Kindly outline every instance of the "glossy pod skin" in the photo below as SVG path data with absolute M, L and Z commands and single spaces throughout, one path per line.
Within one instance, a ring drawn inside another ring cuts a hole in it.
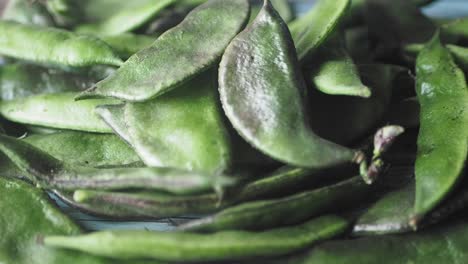
M 317 242 L 337 235 L 346 230 L 348 223 L 345 219 L 335 216 L 324 216 L 296 226 L 274 229 L 268 231 L 260 232 L 225 231 L 210 235 L 181 232 L 172 233 L 164 232 L 132 231 L 112 231 L 98 232 L 85 235 L 72 237 L 60 236 L 49 236 L 44 239 L 45 245 L 73 249 L 93 254 L 121 259 L 137 259 L 146 258 L 181 262 L 234 260 L 255 257 L 270 257 L 284 255 L 307 247 Z M 137 244 L 141 246 L 129 246 Z
M 192 170 L 205 171 L 213 174 L 225 172 L 231 166 L 233 153 L 230 136 L 223 119 L 222 111 L 219 105 L 214 74 L 210 71 L 190 81 L 174 91 L 153 100 L 143 103 L 127 103 L 124 108 L 124 119 L 127 126 L 130 143 L 147 166 L 170 167 Z
M 157 16 L 159 13 L 170 5 L 176 2 L 176 0 L 161 0 L 156 2 L 152 1 L 142 1 L 128 9 L 123 9 L 104 20 L 94 24 L 80 25 L 77 29 L 78 32 L 83 33 L 99 35 L 116 35 L 129 32 L 141 26 L 153 17 Z
M 93 87 L 80 95 L 77 99 L 82 99 L 99 96 L 114 97 L 129 101 L 145 101 L 158 96 L 173 89 L 207 69 L 218 61 L 228 44 L 243 27 L 247 21 L 249 12 L 249 4 L 247 0 L 211 0 L 192 10 L 180 24 L 164 33 L 149 47 L 137 53 L 131 57 L 120 67 L 116 73 L 98 83 Z M 175 41 L 179 45 L 173 45 Z
M 55 69 L 47 68 L 30 64 L 17 63 L 1 66 L 0 69 L 0 90 L 1 100 L 12 100 L 18 98 L 22 98 L 34 95 L 42 94 L 66 92 L 79 92 L 89 87 L 94 83 L 94 79 L 82 74 L 71 73 Z
M 0 21 L 0 54 L 16 58 L 43 64 L 48 64 L 69 67 L 79 67 L 97 65 L 101 64 L 108 65 L 120 66 L 123 62 L 106 43 L 92 36 L 82 35 L 60 29 L 20 24 L 16 22 L 8 21 Z
M 209 190 L 216 186 L 222 187 L 234 183 L 225 177 L 218 175 L 216 177 L 205 173 L 201 173 L 178 170 L 170 168 L 157 168 L 153 167 L 133 168 L 107 168 L 103 169 L 77 166 L 73 166 L 62 162 L 42 151 L 25 142 L 6 136 L 0 135 L 0 149 L 19 169 L 33 180 L 37 184 L 45 188 L 71 190 L 82 188 L 110 190 L 136 188 L 143 189 L 152 189 L 165 191 L 180 194 L 188 194 L 197 193 Z
M 385 259 L 385 263 L 453 263 L 466 263 L 468 260 L 467 249 L 468 241 L 468 224 L 465 219 L 455 223 L 451 222 L 442 225 L 425 231 L 404 235 L 393 235 L 361 238 L 350 240 L 342 240 L 326 242 L 312 249 L 308 255 L 302 259 L 287 262 L 297 264 L 350 264 L 354 263 L 367 264 L 373 264 L 381 262 Z M 368 253 L 363 254 L 363 250 Z
M 358 176 L 354 178 L 329 186 L 314 190 L 305 191 L 292 195 L 277 199 L 254 201 L 240 204 L 226 209 L 216 214 L 190 222 L 181 226 L 180 229 L 207 232 L 216 232 L 222 230 L 263 230 L 275 227 L 295 224 L 300 223 L 325 212 L 336 211 L 343 209 L 368 197 L 371 192 L 372 188 L 364 183 Z M 330 209 L 333 204 L 334 208 Z
M 356 151 L 340 146 L 316 136 L 309 127 L 304 105 L 305 85 L 301 75 L 292 40 L 287 27 L 268 1 L 265 1 L 265 5 L 253 23 L 230 43 L 223 56 L 219 71 L 219 87 L 222 105 L 225 112 L 232 125 L 243 138 L 253 146 L 274 159 L 297 166 L 312 168 L 324 168 L 346 163 L 352 163 L 358 154 Z
M 175 216 L 187 214 L 202 214 L 211 213 L 231 205 L 243 202 L 269 198 L 279 197 L 293 193 L 297 190 L 319 186 L 325 181 L 331 178 L 343 178 L 343 176 L 333 177 L 327 174 L 320 172 L 314 172 L 308 169 L 285 166 L 271 173 L 264 177 L 228 190 L 223 195 L 222 199 L 215 193 L 210 193 L 188 196 L 182 196 L 164 195 L 152 192 L 109 192 L 86 190 L 76 190 L 74 200 L 84 206 L 90 206 L 94 204 L 106 204 L 115 210 L 105 210 L 100 213 L 114 217 L 114 211 L 118 209 L 130 211 L 126 216 L 139 215 L 155 218 Z
M 345 16 L 347 10 L 351 2 L 350 0 L 341 0 L 335 1 L 319 0 L 309 12 L 303 16 L 290 23 L 290 29 L 296 47 L 299 60 L 303 60 L 316 51 L 317 48 L 332 35 L 335 30 Z
M 306 73 L 314 87 L 324 93 L 334 95 L 342 95 L 355 96 L 367 98 L 371 96 L 371 89 L 363 84 L 359 76 L 358 69 L 345 48 L 344 38 L 341 33 L 336 34 L 330 37 L 315 53 L 312 59 L 310 60 L 312 65 L 308 67 L 306 65 Z
M 0 114 L 8 120 L 20 123 L 62 129 L 67 129 L 100 133 L 112 133 L 112 131 L 94 112 L 94 108 L 99 105 L 116 104 L 121 102 L 111 99 L 96 99 L 78 102 L 73 101 L 77 93 L 71 92 L 63 92 L 65 93 L 43 94 L 7 101 L 0 102 Z
M 453 188 L 462 175 L 468 153 L 468 89 L 465 76 L 458 66 L 454 62 L 449 51 L 443 47 L 437 34 L 418 55 L 416 66 L 417 81 L 416 90 L 421 107 L 420 120 L 420 128 L 418 138 L 418 153 L 415 166 L 416 184 L 416 194 L 414 212 L 416 222 L 441 202 Z
M 44 135 L 35 135 L 27 136 L 24 140 L 34 146 L 42 150 L 52 156 L 66 163 L 84 166 L 92 167 L 133 166 L 142 162 L 131 148 L 117 136 L 110 134 L 100 134 L 80 132 L 70 131 L 65 131 Z
M 49 248 L 37 242 L 45 235 L 77 235 L 81 233 L 80 228 L 76 225 L 66 216 L 61 213 L 49 200 L 45 193 L 23 182 L 16 180 L 7 179 L 0 177 L 0 192 L 2 196 L 0 207 L 2 214 L 0 214 L 0 233 L 2 234 L 0 240 L 0 262 L 5 263 L 28 264 L 41 264 L 45 261 L 50 264 L 74 263 L 81 264 L 105 264 L 118 263 L 120 264 L 127 263 L 66 250 Z

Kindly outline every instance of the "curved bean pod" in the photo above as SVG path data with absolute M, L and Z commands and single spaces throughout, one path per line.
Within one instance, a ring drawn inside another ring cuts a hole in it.
M 416 184 L 416 194 L 414 212 L 414 224 L 441 202 L 453 188 L 462 175 L 468 153 L 468 89 L 465 76 L 461 70 L 454 62 L 450 52 L 440 44 L 439 34 L 434 37 L 418 55 L 416 66 L 417 81 L 416 90 L 421 109 L 420 118 L 420 128 L 418 138 L 418 153 L 415 166 Z
M 219 175 L 215 176 L 204 173 L 191 172 L 167 168 L 154 168 L 149 167 L 139 168 L 113 168 L 103 169 L 75 166 L 64 163 L 25 142 L 9 137 L 0 135 L 0 150 L 24 173 L 32 176 L 35 182 L 45 188 L 71 190 L 82 188 L 109 190 L 134 188 L 147 189 L 153 189 L 182 194 L 191 194 L 209 190 L 216 186 L 222 187 L 227 185 L 231 185 L 233 181 L 223 176 Z
M 309 126 L 305 110 L 304 98 L 305 84 L 299 73 L 299 68 L 293 44 L 287 27 L 268 1 L 265 1 L 264 7 L 253 23 L 233 40 L 225 51 L 220 65 L 219 76 L 219 87 L 222 105 L 227 116 L 236 130 L 245 140 L 264 153 L 277 160 L 297 166 L 312 168 L 325 168 L 345 163 L 355 162 L 359 152 L 340 146 L 316 136 Z
M 104 35 L 116 35 L 132 31 L 137 28 L 169 6 L 178 1 L 174 0 L 167 0 L 153 1 L 144 1 L 135 5 L 128 9 L 121 10 L 105 20 L 95 24 L 80 25 L 76 30 L 80 33 L 84 33 L 93 34 L 101 36 Z
M 368 196 L 372 189 L 369 185 L 365 184 L 360 177 L 356 177 L 331 186 L 324 187 L 316 190 L 306 191 L 282 198 L 276 199 L 249 202 L 228 208 L 216 214 L 190 222 L 181 226 L 180 229 L 208 232 L 214 232 L 222 230 L 263 230 L 274 227 L 295 224 L 302 222 L 315 216 L 329 211 L 333 205 L 333 210 L 339 210 L 345 208 L 353 203 L 357 203 Z
M 211 0 L 191 11 L 179 25 L 169 30 L 162 35 L 149 47 L 137 53 L 131 57 L 120 67 L 116 73 L 105 79 L 76 98 L 82 99 L 99 96 L 114 97 L 129 101 L 146 101 L 171 90 L 205 70 L 218 61 L 228 44 L 243 27 L 247 21 L 249 12 L 249 4 L 247 0 Z M 179 45 L 173 45 L 175 41 Z
M 12 121 L 20 123 L 63 129 L 68 129 L 101 133 L 112 133 L 112 131 L 94 112 L 94 108 L 99 105 L 112 104 L 117 104 L 121 102 L 111 99 L 98 99 L 76 102 L 74 100 L 76 93 L 67 92 L 69 93 L 43 94 L 37 95 L 25 98 L 21 98 L 9 101 L 0 102 L 0 114 L 5 118 Z
M 25 25 L 10 21 L 0 21 L 0 54 L 20 59 L 28 60 L 39 63 L 73 67 L 79 67 L 96 65 L 100 64 L 120 66 L 122 61 L 105 42 L 92 36 L 82 35 L 59 29 L 43 27 L 32 25 Z
M 318 218 L 297 226 L 274 229 L 262 232 L 225 231 L 214 234 L 202 234 L 178 232 L 119 231 L 96 232 L 86 235 L 68 237 L 64 236 L 49 236 L 44 239 L 45 244 L 51 246 L 78 250 L 100 256 L 106 256 L 121 259 L 130 259 L 147 258 L 181 262 L 186 261 L 213 261 L 243 259 L 254 257 L 270 257 L 284 255 L 307 247 L 319 241 L 333 237 L 345 231 L 348 225 L 347 220 L 333 215 Z M 141 246 L 128 246 L 137 244 Z

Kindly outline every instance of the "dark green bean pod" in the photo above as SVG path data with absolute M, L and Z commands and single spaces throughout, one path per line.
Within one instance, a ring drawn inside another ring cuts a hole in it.
M 9 0 L 4 8 L 2 15 L 2 19 L 7 20 L 16 21 L 23 24 L 30 24 L 44 26 L 54 26 L 55 22 L 53 18 L 45 6 L 41 2 L 37 1 L 32 2 L 28 0 Z
M 70 203 L 80 209 L 83 209 L 94 214 L 112 217 L 127 218 L 139 217 L 156 218 L 156 219 L 176 216 L 204 214 L 216 212 L 223 206 L 220 203 L 220 197 L 215 193 L 211 193 L 195 195 L 174 195 L 152 191 L 124 192 L 116 192 L 92 190 L 76 190 L 72 196 L 67 199 L 71 199 Z
M 112 203 L 108 203 L 102 200 L 91 201 L 84 203 L 78 202 L 74 200 L 74 192 L 58 190 L 53 190 L 54 194 L 68 205 L 76 209 L 89 214 L 102 217 L 112 217 L 112 219 L 124 219 L 128 221 L 130 219 L 140 219 L 146 217 L 143 215 L 137 214 L 133 208 L 126 208 L 121 206 L 117 206 Z M 94 191 L 86 191 L 91 193 Z
M 79 92 L 89 87 L 94 83 L 94 79 L 80 74 L 71 73 L 59 70 L 28 64 L 17 64 L 4 65 L 0 67 L 0 92 L 1 100 L 12 100 L 18 98 L 22 98 L 34 95 L 42 94 L 66 92 Z
M 70 165 L 60 161 L 39 149 L 38 149 L 27 143 L 11 137 L 0 135 L 0 150 L 24 173 L 31 176 L 37 184 L 49 189 L 56 189 L 73 190 L 83 188 L 109 190 L 136 188 L 143 189 L 153 189 L 165 191 L 173 193 L 184 194 L 198 193 L 209 190 L 215 187 L 222 187 L 227 185 L 231 185 L 233 181 L 221 175 L 211 175 L 203 173 L 184 171 L 171 168 L 157 168 L 153 167 L 133 168 L 105 168 L 101 169 L 95 168 Z
M 132 31 L 143 25 L 145 23 L 152 18 L 156 16 L 166 8 L 178 1 L 174 0 L 163 0 L 155 1 L 148 0 L 144 1 L 137 1 L 131 8 L 123 9 L 104 20 L 94 24 L 86 24 L 78 26 L 76 30 L 81 33 L 94 34 L 99 36 L 106 35 L 116 35 Z
M 176 90 L 153 100 L 142 103 L 127 103 L 124 108 L 124 118 L 128 131 L 130 143 L 147 166 L 170 167 L 191 170 L 205 171 L 213 174 L 226 172 L 231 167 L 233 160 L 233 149 L 230 136 L 221 109 L 216 88 L 216 80 L 212 71 L 209 71 L 188 82 Z
M 329 36 L 333 34 L 340 23 L 345 16 L 347 10 L 351 4 L 351 0 L 339 0 L 335 1 L 319 0 L 311 10 L 306 14 L 290 23 L 290 29 L 297 51 L 298 56 L 301 61 L 309 55 L 315 52 L 320 45 L 327 40 Z
M 335 211 L 339 211 L 359 202 L 368 197 L 372 190 L 372 187 L 364 183 L 360 177 L 354 177 L 354 178 L 329 186 L 314 190 L 306 191 L 282 198 L 249 202 L 228 208 L 216 214 L 197 220 L 193 221 L 181 226 L 180 229 L 185 230 L 191 230 L 207 232 L 214 232 L 222 230 L 263 230 L 274 227 L 296 224 L 326 212 Z
M 1 221 L 0 230 L 1 235 L 0 244 L 0 262 L 4 263 L 27 264 L 40 264 L 44 263 L 53 264 L 73 263 L 80 264 L 121 264 L 128 263 L 106 258 L 95 257 L 88 254 L 84 254 L 67 250 L 49 248 L 40 243 L 42 237 L 46 235 L 76 235 L 81 233 L 80 228 L 76 225 L 66 216 L 59 211 L 49 200 L 45 193 L 23 182 L 16 180 L 7 179 L 0 177 L 0 193 L 3 195 L 0 203 L 0 223 Z M 130 263 L 137 263 L 133 261 Z
M 253 23 L 233 40 L 225 51 L 220 65 L 219 76 L 219 87 L 222 105 L 227 116 L 233 126 L 242 137 L 253 146 L 274 159 L 297 166 L 312 168 L 322 168 L 331 167 L 341 164 L 354 162 L 359 163 L 360 152 L 346 148 L 320 138 L 310 129 L 304 103 L 305 85 L 301 75 L 293 43 L 287 27 L 268 1 L 265 1 L 265 5 Z
M 308 247 L 318 242 L 335 236 L 344 232 L 348 225 L 348 221 L 342 218 L 330 215 L 321 217 L 296 226 L 274 229 L 262 232 L 225 231 L 212 234 L 203 234 L 180 232 L 118 231 L 111 231 L 97 232 L 86 235 L 76 236 L 49 236 L 44 239 L 45 245 L 61 248 L 73 249 L 101 256 L 106 256 L 124 260 L 129 259 L 139 259 L 146 258 L 182 262 L 199 262 L 244 259 L 255 257 L 271 257 L 285 255 Z
M 370 237 L 348 240 L 342 240 L 326 242 L 312 249 L 305 258 L 293 261 L 287 262 L 293 264 L 350 264 L 357 263 L 361 264 L 392 263 L 398 264 L 405 263 L 425 263 L 429 264 L 448 263 L 466 263 L 468 260 L 468 224 L 465 219 L 454 223 L 449 223 L 421 232 L 404 235 L 394 235 Z
M 77 99 L 82 99 L 99 96 L 114 97 L 129 101 L 146 101 L 177 87 L 210 67 L 217 62 L 222 55 L 227 45 L 244 26 L 247 22 L 249 11 L 249 4 L 247 0 L 211 0 L 191 11 L 179 25 L 167 31 L 162 35 L 149 47 L 137 53 L 131 57 L 119 68 L 117 72 L 80 95 Z M 178 45 L 173 45 L 176 41 Z
M 13 100 L 0 102 L 0 114 L 6 119 L 11 121 L 20 123 L 54 128 L 75 130 L 102 133 L 113 133 L 107 124 L 102 121 L 94 112 L 95 107 L 99 105 L 114 104 L 121 103 L 113 99 L 98 99 L 76 102 L 73 100 L 77 93 L 68 92 L 66 93 L 42 94 Z
M 0 54 L 11 57 L 44 64 L 49 64 L 68 67 L 79 67 L 97 65 L 101 64 L 108 65 L 120 66 L 123 62 L 106 43 L 99 39 L 88 35 L 81 35 L 68 31 L 55 28 L 42 27 L 34 25 L 27 25 L 9 21 L 0 21 Z
M 296 191 L 324 185 L 332 179 L 336 180 L 344 178 L 344 175 L 332 176 L 326 172 L 315 172 L 307 169 L 285 166 L 271 173 L 264 177 L 228 190 L 224 194 L 221 200 L 215 193 L 211 193 L 189 196 L 179 196 L 163 195 L 153 192 L 109 192 L 85 190 L 79 190 L 75 192 L 76 201 L 85 206 L 95 204 L 105 204 L 112 207 L 116 210 L 120 208 L 133 213 L 127 216 L 140 215 L 156 218 L 192 214 L 201 214 L 212 213 L 227 206 L 242 202 L 268 198 L 280 197 L 284 195 L 290 195 Z M 113 210 L 106 215 L 113 216 Z
M 415 167 L 416 183 L 416 193 L 413 224 L 422 219 L 424 215 L 436 207 L 448 194 L 453 188 L 461 177 L 465 166 L 468 153 L 468 89 L 466 79 L 462 71 L 455 63 L 450 53 L 440 42 L 439 35 L 437 34 L 418 55 L 416 66 L 417 81 L 416 90 L 421 109 L 420 118 L 420 128 L 418 138 L 418 154 Z
M 360 216 L 354 225 L 353 230 L 353 234 L 358 236 L 365 235 L 376 235 L 407 232 L 413 230 L 410 224 L 410 220 L 414 203 L 414 192 L 415 188 L 414 181 L 401 189 L 386 194 L 369 208 L 368 208 L 364 214 Z
M 40 149 L 52 156 L 66 163 L 91 167 L 133 166 L 142 162 L 133 150 L 128 145 L 115 135 L 109 134 L 98 134 L 69 131 L 43 135 L 35 135 L 27 136 L 24 140 L 35 147 Z
M 371 96 L 371 92 L 370 88 L 364 85 L 360 78 L 357 67 L 348 53 L 344 45 L 344 40 L 341 32 L 332 37 L 317 50 L 313 57 L 311 66 L 306 67 L 306 72 L 308 77 L 315 88 L 324 93 L 334 95 L 344 95 L 362 97 L 367 98 Z
M 102 37 L 101 39 L 112 47 L 115 52 L 123 59 L 127 59 L 136 53 L 150 46 L 157 38 L 157 36 L 138 35 L 130 33 L 126 33 L 122 34 Z M 89 88 L 90 86 L 86 87 Z

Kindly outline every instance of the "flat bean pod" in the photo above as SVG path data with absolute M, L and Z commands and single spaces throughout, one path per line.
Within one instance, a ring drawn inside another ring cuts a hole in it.
M 416 194 L 414 211 L 415 217 L 414 222 L 419 220 L 442 201 L 453 188 L 461 177 L 468 153 L 468 88 L 464 74 L 454 62 L 448 50 L 441 45 L 438 33 L 418 55 L 416 66 L 417 79 L 416 92 L 421 106 L 420 121 L 420 128 L 418 138 L 418 154 L 415 167 L 416 183 Z
M 213 261 L 242 259 L 254 257 L 270 257 L 284 255 L 307 247 L 317 242 L 340 234 L 347 228 L 348 223 L 345 219 L 335 216 L 324 216 L 296 226 L 274 229 L 262 232 L 225 231 L 210 235 L 180 232 L 171 233 L 167 232 L 130 231 L 117 231 L 97 232 L 86 235 L 72 237 L 60 236 L 50 236 L 43 239 L 46 245 L 77 250 L 97 255 L 111 257 L 119 259 L 136 259 L 147 258 L 171 261 Z M 141 246 L 128 246 L 137 244 Z
M 226 171 L 232 164 L 233 156 L 230 135 L 224 122 L 221 107 L 219 106 L 215 80 L 213 78 L 214 74 L 210 71 L 185 84 L 173 92 L 144 103 L 126 103 L 124 110 L 124 119 L 127 126 L 130 143 L 146 165 L 179 168 L 189 170 L 205 171 L 209 173 L 218 173 Z
M 106 43 L 94 37 L 86 35 L 81 35 L 60 29 L 43 27 L 32 25 L 25 25 L 10 21 L 0 21 L 0 54 L 16 58 L 44 64 L 50 64 L 62 66 L 77 67 L 90 66 L 99 64 L 120 66 L 123 62 Z
M 124 9 L 114 14 L 105 20 L 95 24 L 82 25 L 77 28 L 77 32 L 99 35 L 117 35 L 123 33 L 129 32 L 137 28 L 153 17 L 170 5 L 176 2 L 176 0 L 161 0 L 156 2 L 148 0 L 150 1 L 141 1 L 136 5 L 129 9 Z
M 46 261 L 50 264 L 77 263 L 78 264 L 108 264 L 115 263 L 120 264 L 127 263 L 105 258 L 91 256 L 91 255 L 59 249 L 52 249 L 39 243 L 40 237 L 46 235 L 76 235 L 81 233 L 81 229 L 51 203 L 44 192 L 23 182 L 16 180 L 7 179 L 0 177 L 0 193 L 3 195 L 0 203 L 0 209 L 2 213 L 0 216 L 0 232 L 2 235 L 0 241 L 0 261 L 4 263 L 29 264 L 40 264 Z
M 37 148 L 66 163 L 84 166 L 95 167 L 126 166 L 130 166 L 142 162 L 134 151 L 128 145 L 115 135 L 107 134 L 99 134 L 79 132 L 69 131 L 43 135 L 32 135 L 25 138 L 24 140 Z
M 304 104 L 305 84 L 299 72 L 299 67 L 291 37 L 287 27 L 268 1 L 266 3 L 254 22 L 231 42 L 224 54 L 220 65 L 219 76 L 219 87 L 222 105 L 227 116 L 238 133 L 249 143 L 264 153 L 277 160 L 297 166 L 313 168 L 324 168 L 355 161 L 358 152 L 335 144 L 316 136 L 309 127 Z
M 214 232 L 222 230 L 263 230 L 274 227 L 300 223 L 315 216 L 326 212 L 338 210 L 345 208 L 353 203 L 357 203 L 368 196 L 372 189 L 369 185 L 366 185 L 358 176 L 354 178 L 329 186 L 314 190 L 306 191 L 278 199 L 263 200 L 244 203 L 226 209 L 216 214 L 190 222 L 180 227 L 183 230 L 190 230 L 208 232 Z
M 60 161 L 39 149 L 38 149 L 27 143 L 7 136 L 0 135 L 0 150 L 24 173 L 31 176 L 37 184 L 45 188 L 71 190 L 82 188 L 109 190 L 134 188 L 147 189 L 155 189 L 175 193 L 186 194 L 196 193 L 212 189 L 213 185 L 221 187 L 234 183 L 225 177 L 219 175 L 215 177 L 205 173 L 190 172 L 168 168 L 143 167 L 145 168 L 106 168 L 102 169 L 69 165 Z
M 211 213 L 230 205 L 236 204 L 242 202 L 275 197 L 279 197 L 290 194 L 297 190 L 319 186 L 325 178 L 330 179 L 330 175 L 319 172 L 312 172 L 311 170 L 286 166 L 275 171 L 262 178 L 258 179 L 227 191 L 221 199 L 215 193 L 211 193 L 188 196 L 177 196 L 163 195 L 152 192 L 108 192 L 88 190 L 76 190 L 75 195 L 76 201 L 84 205 L 101 204 L 105 204 L 116 209 L 120 208 L 133 213 L 135 215 L 141 215 L 154 218 L 183 215 L 186 214 L 202 214 Z M 106 212 L 108 215 L 113 216 L 114 211 Z
M 0 102 L 0 114 L 8 120 L 20 123 L 63 129 L 67 129 L 101 133 L 113 133 L 107 124 L 102 121 L 94 112 L 94 108 L 99 105 L 116 104 L 120 102 L 112 99 L 96 99 L 78 102 L 73 101 L 77 93 L 67 92 L 62 93 L 50 94 L 42 94 L 24 98 L 20 98 L 13 100 Z
M 325 42 L 338 26 L 343 18 L 344 18 L 347 10 L 351 3 L 351 0 L 341 0 L 335 1 L 319 0 L 311 10 L 305 15 L 291 22 L 290 26 L 292 37 L 294 41 L 299 59 L 302 60 L 312 53 L 324 42 Z
M 320 47 L 315 53 L 312 60 L 312 66 L 306 67 L 307 71 L 307 75 L 314 87 L 324 93 L 334 95 L 342 95 L 355 96 L 367 98 L 371 96 L 371 92 L 370 88 L 364 85 L 360 79 L 357 67 L 348 53 L 344 45 L 344 40 L 340 33 L 336 34 L 335 32 L 335 36 L 331 36 L 329 40 Z
M 149 47 L 137 53 L 131 57 L 120 67 L 116 73 L 96 84 L 96 86 L 81 94 L 78 99 L 100 96 L 116 97 L 128 101 L 145 101 L 158 96 L 182 84 L 208 68 L 218 61 L 228 44 L 244 26 L 248 19 L 249 5 L 247 0 L 211 0 L 191 11 L 179 25 L 169 30 L 162 35 Z M 175 41 L 179 45 L 172 45 Z
M 79 74 L 71 73 L 55 69 L 47 68 L 29 64 L 22 64 L 18 63 L 16 64 L 5 65 L 0 67 L 0 90 L 1 100 L 12 100 L 18 98 L 22 98 L 34 95 L 41 94 L 68 92 L 79 92 L 91 86 L 94 82 L 94 78 L 89 78 L 88 76 Z

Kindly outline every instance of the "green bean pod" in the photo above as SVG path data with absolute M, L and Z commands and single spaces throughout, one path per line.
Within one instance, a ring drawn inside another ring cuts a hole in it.
M 339 0 L 335 1 L 319 0 L 311 10 L 306 14 L 290 23 L 290 29 L 296 47 L 299 60 L 303 60 L 308 56 L 315 52 L 318 47 L 327 40 L 329 36 L 333 34 L 333 33 L 345 16 L 347 10 L 351 4 L 351 0 Z
M 209 173 L 221 173 L 226 171 L 231 167 L 233 160 L 233 149 L 230 136 L 227 127 L 224 122 L 216 88 L 215 75 L 210 71 L 192 80 L 173 92 L 144 103 L 127 103 L 124 108 L 124 118 L 128 131 L 130 143 L 146 165 L 150 166 L 179 168 L 189 170 L 205 171 Z
M 415 167 L 416 183 L 416 194 L 414 212 L 414 225 L 443 200 L 454 187 L 461 177 L 465 166 L 468 153 L 468 89 L 465 76 L 461 70 L 455 63 L 450 53 L 440 42 L 439 36 L 437 33 L 434 37 L 418 55 L 416 66 L 417 81 L 416 90 L 421 109 L 420 118 L 420 128 L 418 138 L 418 154 Z
M 221 199 L 214 193 L 186 196 L 162 195 L 158 193 L 151 192 L 110 192 L 87 190 L 77 190 L 74 195 L 77 202 L 84 206 L 96 204 L 105 204 L 113 208 L 118 209 L 126 210 L 130 212 L 127 216 L 139 215 L 156 218 L 192 214 L 201 214 L 212 213 L 227 206 L 242 202 L 268 198 L 280 197 L 283 195 L 288 195 L 297 190 L 320 186 L 326 181 L 332 178 L 343 178 L 343 176 L 333 177 L 327 173 L 319 172 L 314 172 L 308 169 L 285 166 L 259 179 L 252 181 L 226 191 Z M 101 213 L 113 216 L 113 211 L 106 211 Z
M 12 100 L 18 98 L 22 98 L 34 95 L 42 94 L 66 92 L 79 92 L 89 87 L 94 84 L 94 78 L 90 78 L 86 75 L 76 74 L 54 69 L 46 68 L 34 65 L 18 63 L 16 64 L 5 65 L 0 67 L 0 92 L 1 100 Z
M 195 215 L 212 213 L 217 211 L 223 207 L 220 203 L 220 197 L 215 193 L 210 193 L 194 195 L 174 195 L 152 191 L 138 191 L 134 192 L 124 191 L 120 192 L 114 191 L 84 190 L 76 190 L 73 194 L 73 196 L 68 198 L 70 204 L 86 211 L 89 211 L 94 214 L 112 217 L 125 218 L 142 217 L 159 219 L 163 218 L 187 215 Z
M 99 105 L 116 104 L 120 102 L 113 99 L 98 99 L 76 102 L 73 100 L 77 93 L 69 92 L 48 94 L 42 94 L 24 98 L 20 98 L 13 100 L 0 102 L 0 114 L 6 119 L 11 121 L 20 123 L 62 129 L 67 129 L 91 132 L 104 133 L 113 133 L 107 124 L 102 121 L 94 112 L 94 108 Z
M 145 101 L 158 96 L 173 89 L 207 69 L 218 61 L 228 44 L 243 27 L 247 21 L 249 12 L 249 4 L 247 0 L 211 0 L 192 10 L 180 24 L 164 33 L 149 47 L 132 56 L 112 75 L 80 95 L 77 99 L 83 99 L 93 97 L 114 97 L 129 101 Z M 178 45 L 173 45 L 176 41 Z
M 108 190 L 135 188 L 144 189 L 153 189 L 182 194 L 188 194 L 197 193 L 209 190 L 216 186 L 222 187 L 227 185 L 231 185 L 233 181 L 221 175 L 213 175 L 191 171 L 184 171 L 171 168 L 157 168 L 153 167 L 135 168 L 106 168 L 102 169 L 69 165 L 60 161 L 39 149 L 38 149 L 27 143 L 7 136 L 0 135 L 0 150 L 24 173 L 32 176 L 36 183 L 46 188 L 53 189 L 73 190 L 81 188 Z
M 263 8 L 253 23 L 242 32 L 230 43 L 223 56 L 219 71 L 219 88 L 222 105 L 227 116 L 233 126 L 242 137 L 253 146 L 274 159 L 296 166 L 312 168 L 325 168 L 347 163 L 355 162 L 359 163 L 359 151 L 352 150 L 320 138 L 311 130 L 307 119 L 304 102 L 305 90 L 305 84 L 299 72 L 299 67 L 292 40 L 287 27 L 273 8 L 269 1 L 265 1 Z
M 95 108 L 95 112 L 114 132 L 116 134 L 128 144 L 131 145 L 131 140 L 127 125 L 124 118 L 124 104 L 117 105 L 100 105 Z
M 97 65 L 101 64 L 108 65 L 120 66 L 123 62 L 106 43 L 94 37 L 86 35 L 81 35 L 64 30 L 53 28 L 42 27 L 33 25 L 25 25 L 10 21 L 0 21 L 0 54 L 16 58 L 44 64 L 73 67 L 79 67 Z
M 29 185 L 24 182 L 0 177 L 0 193 L 3 195 L 0 203 L 0 222 L 3 223 L 0 227 L 0 232 L 2 235 L 0 241 L 0 261 L 4 263 L 27 264 L 39 264 L 45 261 L 49 264 L 61 264 L 65 263 L 88 264 L 121 264 L 128 263 L 106 258 L 96 257 L 91 255 L 67 250 L 49 248 L 40 243 L 43 236 L 48 235 L 77 235 L 81 233 L 81 229 L 57 208 L 50 201 L 45 193 L 40 190 Z
M 344 46 L 344 40 L 340 33 L 334 35 L 325 43 L 314 53 L 312 66 L 306 67 L 308 77 L 317 89 L 324 93 L 334 95 L 344 95 L 362 97 L 367 98 L 371 96 L 371 92 L 370 88 L 364 85 L 361 80 L 356 66 Z
M 301 192 L 296 194 L 277 199 L 254 201 L 240 204 L 226 209 L 216 214 L 190 222 L 181 226 L 180 229 L 208 232 L 214 232 L 222 230 L 263 230 L 274 227 L 300 223 L 322 213 L 332 211 L 338 211 L 345 208 L 366 198 L 371 192 L 372 188 L 364 183 L 360 177 L 356 177 L 331 186 L 324 187 L 319 189 Z
M 132 166 L 142 162 L 133 150 L 128 145 L 115 135 L 109 134 L 99 134 L 69 131 L 57 132 L 52 134 L 27 136 L 24 140 L 35 147 L 40 149 L 52 156 L 64 162 L 71 164 L 90 167 L 101 167 Z
M 244 259 L 255 257 L 269 257 L 285 255 L 307 247 L 315 243 L 335 236 L 345 231 L 349 223 L 345 219 L 332 215 L 318 218 L 297 226 L 274 229 L 262 232 L 225 231 L 214 234 L 202 234 L 179 232 L 115 231 L 96 232 L 86 235 L 70 237 L 62 236 L 49 236 L 44 239 L 46 245 L 55 247 L 73 249 L 101 256 L 106 256 L 121 259 L 137 259 L 146 258 L 181 262 L 192 261 L 214 261 Z
M 87 24 L 78 26 L 76 30 L 80 33 L 92 34 L 100 36 L 107 35 L 116 35 L 132 31 L 132 30 L 136 29 L 152 18 L 156 16 L 166 8 L 178 1 L 174 0 L 161 0 L 159 1 L 141 1 L 135 5 L 128 9 L 123 9 L 103 21 L 93 24 Z

